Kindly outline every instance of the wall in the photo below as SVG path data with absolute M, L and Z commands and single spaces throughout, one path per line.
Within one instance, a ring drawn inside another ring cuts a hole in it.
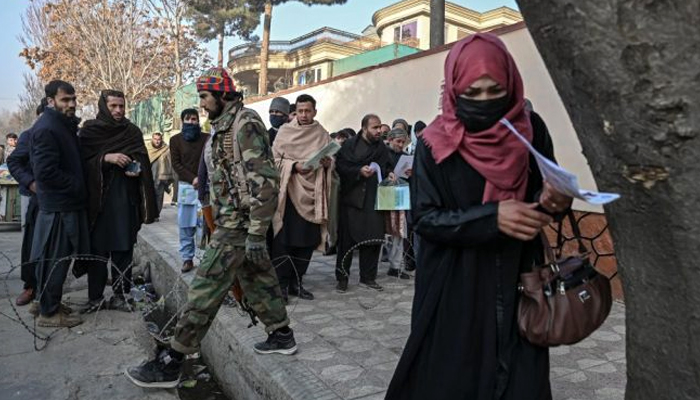
M 338 76 L 347 73 L 355 71 L 395 59 L 419 52 L 421 50 L 405 45 L 395 43 L 364 53 L 334 61 L 332 67 L 332 72 L 334 76 Z
M 443 77 L 443 65 L 447 50 L 436 53 L 427 52 L 425 56 L 417 55 L 406 57 L 376 68 L 358 71 L 318 85 L 280 92 L 292 102 L 302 92 L 314 96 L 318 103 L 318 119 L 330 132 L 347 127 L 359 129 L 361 117 L 368 113 L 377 113 L 386 123 L 402 116 L 412 123 L 420 119 L 428 123 L 439 113 L 440 88 Z M 519 28 L 504 29 L 500 36 L 513 54 L 525 82 L 526 95 L 547 123 L 555 145 L 557 159 L 564 167 L 578 175 L 581 187 L 593 190 L 597 189 L 588 164 L 581 152 L 581 146 L 566 111 L 527 29 L 521 24 Z M 263 115 L 267 114 L 271 97 L 249 105 Z M 601 208 L 577 203 L 576 208 L 580 210 L 602 212 Z

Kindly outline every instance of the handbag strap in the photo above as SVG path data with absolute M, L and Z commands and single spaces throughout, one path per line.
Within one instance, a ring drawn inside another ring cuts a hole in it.
M 584 254 L 588 252 L 588 250 L 584 244 L 581 235 L 580 229 L 574 215 L 571 209 L 567 212 L 566 216 L 569 221 L 573 233 L 576 240 L 578 244 L 578 249 L 579 253 Z M 564 237 L 563 232 L 563 228 L 564 220 L 562 219 L 558 225 L 557 234 L 557 257 L 561 257 L 563 251 Z
M 540 238 L 543 245 L 543 247 L 545 254 L 545 263 L 548 264 L 556 262 L 557 258 L 553 249 L 544 231 L 540 231 Z

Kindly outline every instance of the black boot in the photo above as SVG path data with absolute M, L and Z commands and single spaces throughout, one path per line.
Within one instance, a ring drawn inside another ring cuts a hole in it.
M 286 327 L 275 330 L 275 331 L 270 334 L 265 342 L 261 342 L 254 345 L 254 349 L 257 353 L 264 354 L 275 354 L 273 353 L 288 355 L 296 354 L 297 348 L 293 333 L 293 332 L 290 328 Z
M 171 356 L 167 350 L 163 350 L 155 359 L 147 362 L 141 366 L 128 368 L 125 372 L 126 377 L 139 387 L 148 388 L 161 388 L 168 389 L 177 387 L 180 380 L 182 366 L 183 362 Z
M 288 294 L 292 296 L 296 296 L 302 299 L 307 300 L 312 300 L 314 299 L 314 295 L 310 292 L 305 289 L 302 284 L 298 286 L 295 284 L 289 286 Z

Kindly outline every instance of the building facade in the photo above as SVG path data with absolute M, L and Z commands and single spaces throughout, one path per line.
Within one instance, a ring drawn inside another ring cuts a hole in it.
M 404 0 L 379 10 L 373 15 L 372 22 L 378 36 L 383 43 L 401 43 L 424 50 L 428 49 L 430 44 L 430 0 Z M 445 8 L 445 39 L 446 43 L 454 42 L 474 33 L 488 31 L 517 23 L 523 20 L 521 14 L 517 11 L 507 7 L 502 7 L 482 13 L 470 9 L 447 1 Z
M 270 42 L 268 66 L 268 94 L 294 87 L 312 84 L 349 72 L 385 62 L 429 48 L 430 22 L 430 0 L 403 0 L 375 12 L 370 25 L 360 35 L 328 27 L 324 27 L 292 40 Z M 523 17 L 515 10 L 503 7 L 482 13 L 448 2 L 446 6 L 445 25 L 446 43 L 457 41 L 475 32 L 484 32 L 520 22 Z M 260 67 L 260 43 L 248 43 L 230 48 L 228 66 L 237 85 L 248 98 L 258 96 L 258 82 Z

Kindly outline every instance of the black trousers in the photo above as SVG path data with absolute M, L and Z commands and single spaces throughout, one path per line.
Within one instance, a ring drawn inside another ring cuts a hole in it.
M 408 238 L 404 239 L 404 252 L 405 268 L 409 270 L 415 270 L 416 266 L 415 251 L 414 247 L 415 241 L 415 232 L 411 231 L 409 226 Z
M 109 259 L 111 258 L 111 266 L 112 288 L 115 295 L 122 295 L 130 293 L 132 284 L 133 254 L 133 248 L 126 251 L 99 252 L 93 251 L 95 255 Z M 108 275 L 107 261 L 96 261 L 88 268 L 88 295 L 90 300 L 98 300 L 103 297 Z
M 377 275 L 379 258 L 382 245 L 364 245 L 359 247 L 359 256 L 360 278 L 363 282 L 376 280 Z M 336 280 L 348 280 L 350 273 L 350 269 L 352 262 L 353 254 L 348 254 L 347 259 L 345 256 L 354 245 L 358 244 L 353 242 L 350 236 L 347 232 L 341 232 L 338 241 L 338 247 L 336 267 Z M 344 257 L 346 262 L 343 264 Z
M 31 262 L 31 251 L 35 224 L 37 215 L 39 210 L 38 203 L 36 199 L 36 195 L 32 195 L 30 199 L 23 223 L 23 235 L 21 249 L 21 279 L 24 283 L 24 289 L 37 289 L 36 274 L 36 263 Z
M 45 316 L 50 316 L 56 313 L 59 309 L 63 292 L 63 286 L 70 268 L 73 263 L 73 255 L 87 253 L 88 246 L 87 237 L 88 226 L 87 215 L 83 210 L 74 212 L 39 212 L 36 219 L 36 223 L 32 243 L 31 260 L 36 262 L 36 275 L 41 314 Z
M 315 247 L 307 247 L 303 248 L 286 246 L 279 240 L 274 240 L 272 248 L 272 259 L 278 278 L 281 289 L 286 289 L 298 286 L 301 282 L 308 269 Z

